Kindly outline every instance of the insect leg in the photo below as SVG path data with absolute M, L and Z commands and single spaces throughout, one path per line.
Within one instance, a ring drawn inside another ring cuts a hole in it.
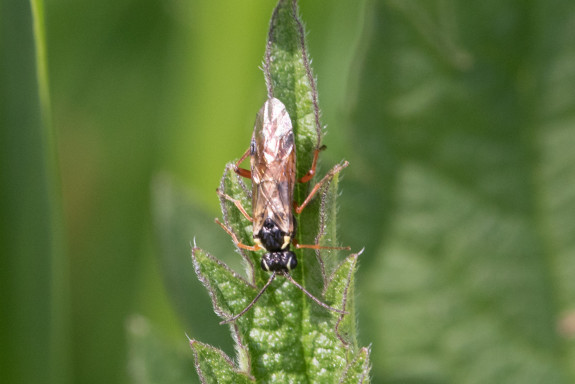
M 346 311 L 334 308 L 324 303 L 320 300 L 318 299 L 314 296 L 301 285 L 293 279 L 289 273 L 285 272 L 281 274 L 285 277 L 293 284 L 303 292 L 311 299 L 317 304 L 328 310 L 342 314 L 349 314 Z
M 253 219 L 251 217 L 244 208 L 240 201 L 231 197 L 223 192 L 218 188 L 216 191 L 218 195 L 226 199 L 234 204 L 246 218 L 248 220 L 253 223 Z
M 309 181 L 315 174 L 319 153 L 327 148 L 325 145 L 323 145 L 315 150 L 314 156 L 311 168 L 310 169 L 307 173 L 298 180 L 301 183 L 305 183 Z
M 317 183 L 302 204 L 300 205 L 294 202 L 294 209 L 297 214 L 300 214 L 305 207 L 307 206 L 314 196 L 319 190 L 320 187 L 328 180 L 332 178 L 336 174 L 349 165 L 349 162 L 345 161 L 344 162 L 336 165 L 326 174 L 322 180 Z
M 225 320 L 220 322 L 219 324 L 221 325 L 226 324 L 232 322 L 236 320 L 248 311 L 259 299 L 275 278 L 277 273 L 274 271 L 267 282 L 252 301 L 238 314 Z
M 350 250 L 352 249 L 348 246 L 340 247 L 322 246 L 317 244 L 300 244 L 295 240 L 297 239 L 292 239 L 292 243 L 296 249 L 312 249 L 319 250 L 323 249 L 328 250 Z
M 251 179 L 251 171 L 240 167 L 239 165 L 249 156 L 251 151 L 249 147 L 239 160 L 235 163 L 234 170 L 237 174 L 245 178 Z
M 347 246 L 338 247 L 324 246 L 309 244 L 294 244 L 295 248 L 298 249 L 308 249 L 323 250 L 321 249 L 328 250 L 351 250 L 351 247 Z
M 263 249 L 258 245 L 251 246 L 247 245 L 246 245 L 240 242 L 235 234 L 226 226 L 218 219 L 216 217 L 215 222 L 219 225 L 231 236 L 234 243 L 237 247 L 247 250 L 252 251 L 257 251 Z

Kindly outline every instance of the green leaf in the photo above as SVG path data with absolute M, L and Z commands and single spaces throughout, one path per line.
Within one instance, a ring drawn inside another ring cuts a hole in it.
M 343 343 L 353 351 L 357 349 L 355 317 L 354 284 L 353 279 L 357 266 L 357 260 L 360 253 L 348 256 L 333 273 L 328 282 L 325 288 L 325 296 L 333 302 L 338 303 L 342 303 L 342 307 L 350 314 L 346 315 L 340 315 L 336 327 L 337 336 Z
M 237 348 L 241 355 L 246 351 L 252 364 L 251 374 L 258 379 L 274 378 L 281 381 L 307 382 L 307 377 L 326 379 L 335 377 L 335 372 L 344 368 L 346 363 L 345 345 L 338 339 L 335 329 L 339 316 L 331 313 L 311 302 L 301 291 L 282 276 L 278 276 L 252 309 L 239 318 L 232 327 L 233 333 L 240 332 L 235 338 L 241 341 Z M 269 274 L 260 268 L 261 252 L 246 252 L 248 272 L 248 276 L 253 276 L 255 280 L 254 285 L 249 284 L 214 258 L 199 249 L 194 248 L 193 255 L 197 273 L 208 289 L 213 300 L 215 310 L 225 319 L 240 312 L 254 298 L 258 291 L 269 278 Z M 237 237 L 247 239 L 251 245 L 252 238 L 249 221 L 240 214 L 234 217 L 240 220 L 242 225 L 237 225 L 238 233 L 232 223 L 225 222 L 233 230 Z M 236 173 L 228 172 L 229 166 L 224 174 L 222 186 L 237 186 L 239 179 Z M 299 251 L 301 263 L 293 274 L 296 280 L 301 280 L 300 265 L 312 264 L 302 258 L 312 256 Z M 241 201 L 244 189 L 231 187 L 223 191 Z M 239 211 L 229 200 L 223 199 L 222 204 L 226 213 Z M 315 281 L 321 272 L 316 266 L 316 275 L 310 275 Z M 332 181 L 332 188 L 337 191 L 337 183 Z M 232 195 L 236 191 L 240 191 L 240 195 Z M 313 285 L 303 282 L 304 286 Z M 329 362 L 327 366 L 320 363 Z M 319 200 L 313 203 L 319 205 Z
M 223 216 L 224 224 L 236 234 L 238 241 L 244 244 L 251 244 L 253 241 L 252 229 L 251 224 L 234 203 L 220 196 L 220 204 Z M 246 185 L 242 177 L 234 173 L 234 164 L 228 164 L 226 167 L 220 183 L 220 190 L 240 202 L 243 207 L 249 207 L 251 204 L 251 192 Z M 259 265 L 258 253 L 249 251 L 242 249 L 237 249 L 244 261 L 249 281 L 255 284 L 254 267 Z M 260 273 L 258 283 L 266 280 Z
M 352 362 L 348 366 L 342 379 L 340 382 L 342 384 L 361 384 L 369 382 L 369 373 L 370 365 L 369 360 L 370 350 L 367 348 L 361 348 Z
M 350 158 L 356 172 L 348 174 L 346 196 L 343 225 L 345 239 L 368 238 L 359 279 L 363 295 L 364 335 L 376 345 L 372 355 L 374 376 L 387 382 L 409 383 L 570 383 L 575 381 L 575 349 L 572 314 L 575 309 L 575 151 L 575 86 L 574 3 L 562 1 L 506 2 L 387 1 L 370 3 L 358 79 L 351 118 L 350 147 L 358 149 Z
M 191 339 L 190 344 L 193 351 L 197 369 L 200 379 L 203 384 L 212 383 L 251 383 L 256 382 L 244 373 L 240 372 L 235 368 L 231 359 L 218 349 Z
M 281 0 L 276 7 L 271 19 L 264 63 L 264 71 L 268 88 L 268 98 L 274 97 L 282 101 L 289 113 L 293 127 L 298 157 L 297 166 L 300 177 L 310 169 L 312 163 L 313 151 L 321 146 L 322 128 L 319 121 L 319 112 L 315 82 L 304 43 L 305 34 L 302 22 L 298 14 L 297 1 Z
M 250 310 L 230 324 L 238 355 L 237 368 L 221 351 L 202 346 L 203 350 L 211 353 L 199 354 L 195 348 L 199 375 L 203 379 L 218 377 L 219 382 L 226 382 L 223 375 L 241 372 L 260 382 L 281 382 L 306 383 L 313 382 L 338 383 L 344 376 L 359 379 L 356 366 L 364 367 L 362 380 L 368 380 L 367 353 L 358 358 L 357 345 L 353 304 L 353 280 L 358 254 L 351 255 L 336 268 L 338 250 L 293 249 L 298 259 L 298 266 L 289 277 L 281 275 L 270 281 L 270 274 L 260 267 L 263 251 L 254 252 L 238 248 L 247 270 L 247 281 L 202 249 L 194 247 L 192 254 L 197 274 L 208 290 L 216 312 L 225 320 L 240 312 L 250 304 L 265 284 L 270 284 Z M 305 48 L 303 27 L 297 15 L 297 2 L 280 1 L 273 14 L 264 63 L 264 70 L 268 86 L 268 97 L 276 97 L 286 105 L 294 127 L 296 146 L 298 179 L 306 174 L 311 166 L 315 150 L 320 148 L 322 130 L 314 81 Z M 336 201 L 340 171 L 347 166 L 346 162 L 337 165 L 318 182 L 320 186 L 315 197 L 296 218 L 298 223 L 296 237 L 299 244 L 317 244 L 330 247 L 336 246 Z M 252 224 L 239 208 L 245 209 L 251 215 L 251 192 L 249 183 L 236 174 L 233 163 L 226 167 L 219 189 L 223 218 L 222 224 L 237 241 L 246 245 L 253 245 Z M 344 307 L 348 313 L 344 315 L 325 309 L 307 295 L 295 285 L 299 284 L 313 296 L 336 308 Z M 316 184 L 312 182 L 297 185 L 295 197 L 300 205 Z
M 192 257 L 197 275 L 209 292 L 216 313 L 223 318 L 227 318 L 240 311 L 248 305 L 250 301 L 249 297 L 255 296 L 257 290 L 224 264 L 200 249 L 194 246 L 192 250 Z

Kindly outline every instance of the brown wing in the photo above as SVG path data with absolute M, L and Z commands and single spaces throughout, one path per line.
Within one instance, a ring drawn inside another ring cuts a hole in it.
M 253 134 L 251 148 L 251 163 L 253 196 L 252 197 L 253 233 L 258 234 L 266 218 L 271 218 L 285 234 L 290 235 L 294 232 L 292 210 L 293 192 L 295 181 L 295 159 L 294 138 L 291 121 L 284 105 L 278 100 L 273 98 L 266 101 L 258 113 Z

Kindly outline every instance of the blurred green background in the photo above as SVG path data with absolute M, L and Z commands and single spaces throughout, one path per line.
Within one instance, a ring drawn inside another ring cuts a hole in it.
M 575 43 L 575 1 L 358 1 L 301 1 L 301 13 L 308 30 L 308 44 L 318 85 L 328 150 L 322 153 L 323 170 L 344 157 L 352 162 L 341 181 L 340 241 L 356 250 L 364 247 L 357 284 L 361 344 L 372 344 L 373 383 L 575 383 Z M 44 6 L 52 117 L 42 112 L 36 75 L 36 60 L 30 2 L 19 0 L 0 0 L 0 251 L 0 377 L 3 383 L 56 383 L 197 382 L 184 333 L 234 354 L 227 328 L 218 326 L 205 291 L 196 280 L 188 252 L 191 240 L 235 266 L 238 258 L 227 237 L 212 221 L 219 211 L 215 191 L 225 164 L 243 154 L 248 144 L 255 115 L 265 99 L 265 85 L 260 69 L 273 1 L 87 1 L 53 0 Z M 147 372 L 141 365 L 158 364 L 158 372 Z M 151 328 L 155 338 L 139 337 Z

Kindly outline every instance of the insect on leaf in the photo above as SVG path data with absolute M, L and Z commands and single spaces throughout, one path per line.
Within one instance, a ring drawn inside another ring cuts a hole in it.
M 236 346 L 238 365 L 234 364 L 223 352 L 195 341 L 191 343 L 195 354 L 197 370 L 202 382 L 211 382 L 208 376 L 217 375 L 219 382 L 239 382 L 253 378 L 259 382 L 328 383 L 369 381 L 369 350 L 357 348 L 354 311 L 353 284 L 359 253 L 352 254 L 338 264 L 341 251 L 336 238 L 336 201 L 340 173 L 348 164 L 344 162 L 336 165 L 319 180 L 310 180 L 320 151 L 322 131 L 316 88 L 305 46 L 303 26 L 298 15 L 297 2 L 281 0 L 273 12 L 264 61 L 264 73 L 267 85 L 268 99 L 258 114 L 249 151 L 237 161 L 226 166 L 218 191 L 224 219 L 218 222 L 232 239 L 245 262 L 246 275 L 245 279 L 206 252 L 194 246 L 192 254 L 197 275 L 210 293 L 215 311 L 230 327 Z M 251 161 L 251 170 L 239 168 L 239 164 L 249 156 Z

